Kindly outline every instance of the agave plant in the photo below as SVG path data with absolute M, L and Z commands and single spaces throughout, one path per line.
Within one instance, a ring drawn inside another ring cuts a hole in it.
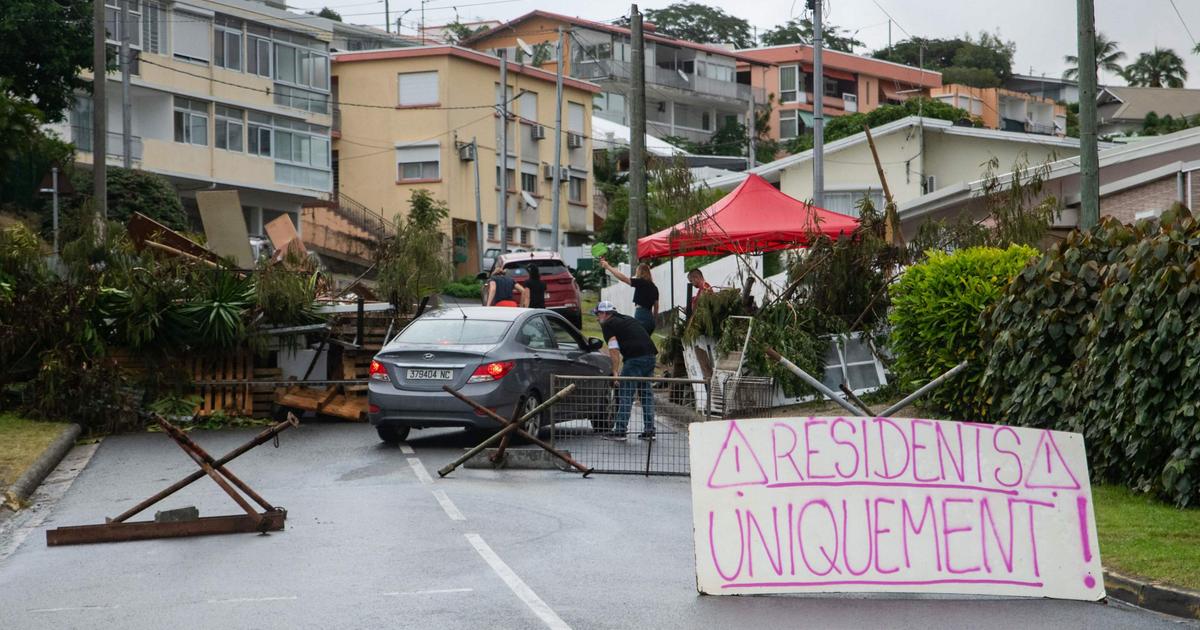
M 246 314 L 254 302 L 254 288 L 250 279 L 225 270 L 217 270 L 207 274 L 207 281 L 189 301 L 170 311 L 168 317 L 174 325 L 191 332 L 191 345 L 198 349 L 229 349 L 238 346 L 246 334 Z

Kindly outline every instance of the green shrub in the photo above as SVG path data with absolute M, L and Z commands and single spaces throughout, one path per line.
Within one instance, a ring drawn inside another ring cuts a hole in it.
M 1012 246 L 1007 249 L 977 247 L 951 253 L 931 252 L 927 260 L 908 269 L 902 276 L 892 294 L 893 308 L 890 319 L 892 326 L 891 347 L 896 356 L 893 369 L 906 388 L 918 387 L 965 360 L 970 361 L 967 369 L 956 377 L 952 385 L 932 391 L 926 399 L 926 404 L 952 418 L 973 420 L 987 418 L 987 398 L 979 388 L 987 353 L 980 335 L 980 314 L 999 299 L 1006 286 L 1039 252 L 1027 246 Z
M 442 289 L 443 293 L 454 297 L 468 299 L 479 299 L 481 295 L 483 283 L 475 278 L 463 278 L 446 284 Z
M 1108 218 L 1090 232 L 1073 234 L 1036 266 L 1024 271 L 985 320 L 985 336 L 993 341 L 987 367 L 986 386 L 995 393 L 995 417 L 1011 423 L 1081 432 L 1085 437 L 1093 479 L 1119 483 L 1138 491 L 1156 493 L 1182 507 L 1200 504 L 1200 425 L 1196 404 L 1200 390 L 1200 224 L 1183 210 L 1128 227 Z

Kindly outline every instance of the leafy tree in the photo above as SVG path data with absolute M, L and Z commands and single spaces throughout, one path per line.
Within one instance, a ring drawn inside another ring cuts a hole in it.
M 1141 135 L 1165 135 L 1193 127 L 1200 126 L 1200 114 L 1190 119 L 1182 115 L 1177 118 L 1170 115 L 1160 116 L 1155 112 L 1151 111 L 1144 118 Z
M 1167 49 L 1155 47 L 1151 52 L 1141 53 L 1135 62 L 1124 68 L 1124 77 L 1131 86 L 1181 88 L 1188 77 L 1188 73 L 1181 58 L 1171 49 Z
M 446 44 L 459 44 L 470 37 L 488 29 L 485 25 L 474 28 L 468 25 L 462 23 L 456 19 L 456 20 L 447 24 L 443 28 L 443 33 L 442 37 Z
M 749 22 L 744 19 L 736 17 L 718 8 L 691 2 L 678 2 L 661 9 L 653 9 L 645 11 L 645 20 L 653 23 L 658 33 L 692 42 L 714 44 L 731 43 L 739 48 L 751 48 L 754 44 Z M 628 17 L 624 17 L 616 23 L 627 28 L 630 22 Z
M 1066 137 L 1079 138 L 1079 104 L 1076 102 L 1065 105 L 1067 110 L 1066 117 Z
M 85 89 L 90 83 L 79 78 L 79 72 L 92 67 L 92 2 L 88 0 L 6 0 L 0 13 L 0 76 L 7 79 L 4 88 L 11 96 L 33 102 L 43 112 L 46 122 L 55 122 L 62 119 L 63 113 L 73 102 L 75 90 Z
M 954 83 L 950 79 L 960 80 L 964 84 L 976 87 L 995 87 L 1012 76 L 1012 63 L 1015 52 L 1015 42 L 1002 40 L 997 34 L 982 32 L 976 38 L 968 34 L 960 38 L 944 39 L 913 38 L 899 42 L 888 48 L 875 51 L 871 55 L 877 58 L 918 67 L 923 63 L 925 68 L 942 71 L 944 84 Z
M 401 313 L 409 312 L 421 297 L 439 289 L 451 279 L 452 271 L 447 237 L 440 225 L 450 214 L 446 202 L 436 199 L 426 188 L 412 191 L 407 219 L 396 218 L 396 237 L 382 247 L 377 262 L 379 287 Z
M 827 143 L 862 132 L 864 124 L 872 128 L 910 116 L 920 116 L 956 122 L 966 122 L 974 126 L 981 126 L 981 122 L 966 111 L 938 100 L 923 98 L 914 98 L 897 105 L 890 104 L 881 106 L 867 113 L 858 112 L 828 119 L 824 128 L 824 138 Z M 802 135 L 790 141 L 785 148 L 790 153 L 796 153 L 811 149 L 814 143 L 811 135 Z
M 42 132 L 42 125 L 45 121 L 45 116 L 34 104 L 25 99 L 13 97 L 5 88 L 9 81 L 0 79 L 0 202 L 10 203 L 24 209 L 37 209 L 44 201 L 38 193 L 42 179 L 53 164 L 63 165 L 70 161 L 72 153 L 70 146 Z
M 336 11 L 328 7 L 323 7 L 320 11 L 316 12 L 309 11 L 308 14 L 338 22 L 342 22 L 343 20 L 341 15 Z
M 806 18 L 792 18 L 785 23 L 774 28 L 766 31 L 760 36 L 761 45 L 770 46 L 792 44 L 799 44 L 812 45 L 814 32 L 812 21 Z M 855 48 L 860 48 L 866 45 L 862 41 L 855 38 L 854 33 L 832 24 L 825 24 L 823 38 L 823 45 L 830 49 L 845 52 L 852 53 Z
M 1105 71 L 1119 75 L 1123 73 L 1123 68 L 1118 62 L 1126 57 L 1125 53 L 1118 48 L 1118 42 L 1108 39 L 1103 33 L 1096 31 L 1094 47 L 1097 71 Z M 1078 78 L 1079 62 L 1077 55 L 1065 55 L 1064 60 L 1070 67 L 1063 72 L 1063 78 L 1070 79 Z
M 186 229 L 189 224 L 177 191 L 170 181 L 160 175 L 142 170 L 121 168 L 110 166 L 107 170 L 108 218 L 124 225 L 134 212 L 138 212 L 172 229 Z M 76 191 L 74 207 L 80 209 L 91 206 L 93 186 L 92 170 L 77 169 L 71 174 L 72 184 Z

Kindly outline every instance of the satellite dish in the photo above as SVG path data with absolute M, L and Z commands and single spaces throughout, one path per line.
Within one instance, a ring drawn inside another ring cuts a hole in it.
M 681 69 L 677 68 L 677 72 L 683 81 L 688 82 L 690 81 L 689 76 Z
M 530 58 L 534 56 L 533 48 L 527 43 L 519 37 L 516 39 L 517 45 L 526 56 Z

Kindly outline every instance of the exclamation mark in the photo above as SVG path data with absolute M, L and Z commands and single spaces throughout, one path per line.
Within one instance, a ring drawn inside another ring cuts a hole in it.
M 1088 499 L 1083 496 L 1078 496 L 1076 502 L 1080 536 L 1083 558 L 1085 562 L 1091 562 L 1092 556 L 1088 526 Z M 1097 582 L 1091 574 L 1084 576 L 1084 585 L 1088 588 L 1093 588 Z

